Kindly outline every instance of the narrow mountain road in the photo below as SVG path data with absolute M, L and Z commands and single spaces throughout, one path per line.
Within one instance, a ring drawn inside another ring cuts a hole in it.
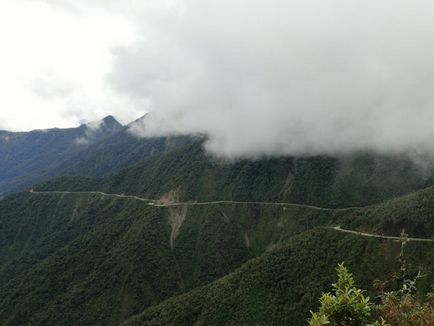
M 232 201 L 220 201 L 198 202 L 191 202 L 169 203 L 163 204 L 153 199 L 149 199 L 132 195 L 117 194 L 100 192 L 98 191 L 34 191 L 32 188 L 28 193 L 37 194 L 95 194 L 103 196 L 121 198 L 138 200 L 144 202 L 148 205 L 154 207 L 174 207 L 199 206 L 225 204 L 236 204 L 259 205 L 263 205 L 287 207 L 295 207 L 306 208 L 324 211 L 346 211 L 360 209 L 364 207 L 357 207 L 339 208 L 335 209 L 331 208 L 326 208 L 309 205 L 277 202 L 254 202 Z M 343 229 L 339 226 L 331 227 L 334 230 L 339 232 L 348 233 L 360 236 L 392 240 L 403 241 L 403 240 L 421 242 L 434 242 L 434 239 L 420 238 L 387 236 L 351 230 Z
M 156 207 L 185 206 L 183 205 L 194 206 L 198 206 L 218 204 L 236 204 L 259 205 L 277 206 L 288 207 L 294 207 L 307 208 L 316 210 L 329 211 L 343 211 L 354 210 L 364 208 L 362 207 L 335 208 L 328 208 L 309 205 L 301 204 L 290 203 L 280 202 L 263 202 L 257 201 L 259 202 L 249 201 L 235 201 L 224 200 L 220 201 L 198 202 L 188 202 L 172 203 L 164 204 L 156 203 L 150 204 Z
M 154 200 L 152 199 L 148 199 L 136 196 L 131 195 L 117 194 L 110 194 L 102 192 L 96 191 L 39 191 L 29 190 L 30 193 L 35 194 L 97 194 L 103 196 L 122 198 L 128 198 L 150 203 L 154 202 Z
M 165 207 L 188 206 L 199 206 L 225 204 L 236 204 L 259 205 L 279 206 L 286 207 L 295 207 L 306 208 L 324 211 L 346 211 L 360 209 L 364 207 L 333 208 L 327 208 L 309 205 L 281 202 L 265 202 L 233 201 L 225 200 L 219 201 L 197 202 L 190 202 L 168 203 L 160 203 L 153 199 L 149 199 L 136 196 L 130 195 L 107 193 L 96 191 L 39 191 L 29 190 L 30 193 L 37 194 L 98 194 L 103 196 L 134 199 L 146 202 L 151 206 L 156 207 Z
M 336 226 L 331 228 L 337 231 L 341 232 L 353 234 L 360 236 L 376 238 L 394 240 L 401 241 L 405 240 L 406 241 L 430 242 L 434 242 L 434 239 L 424 238 L 401 237 L 388 236 L 369 233 L 344 229 L 343 229 L 339 226 Z

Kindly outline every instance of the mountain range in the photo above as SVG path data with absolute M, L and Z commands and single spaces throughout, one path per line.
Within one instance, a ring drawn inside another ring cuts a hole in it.
M 406 156 L 361 152 L 338 156 L 284 157 L 268 157 L 252 160 L 226 160 L 211 156 L 203 149 L 204 138 L 187 136 L 140 139 L 131 134 L 128 126 L 122 126 L 110 116 L 100 122 L 65 130 L 56 129 L 23 133 L 0 132 L 0 191 L 7 195 L 0 203 L 0 325 L 305 325 L 310 311 L 316 309 L 321 292 L 330 291 L 336 265 L 344 261 L 353 272 L 359 284 L 374 297 L 374 282 L 386 281 L 401 268 L 399 260 L 402 243 L 385 236 L 400 237 L 403 228 L 409 237 L 422 240 L 406 242 L 405 253 L 408 276 L 421 272 L 426 276 L 417 284 L 421 293 L 429 292 L 434 284 L 434 223 L 434 171 L 423 169 Z
M 39 130 L 27 132 L 14 132 L 0 131 L 0 194 L 7 194 L 21 190 L 33 183 L 57 176 L 68 175 L 104 176 L 128 166 L 155 154 L 166 150 L 178 144 L 185 144 L 189 142 L 189 137 L 162 137 L 150 139 L 144 141 L 132 135 L 129 131 L 130 125 L 122 126 L 113 116 L 108 116 L 101 120 L 82 125 L 76 128 Z

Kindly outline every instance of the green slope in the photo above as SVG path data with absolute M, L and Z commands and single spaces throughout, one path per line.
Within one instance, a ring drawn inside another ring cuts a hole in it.
M 185 136 L 172 137 L 138 138 L 132 135 L 129 131 L 129 124 L 115 134 L 96 143 L 64 162 L 56 169 L 55 174 L 60 175 L 88 176 L 101 177 L 114 173 L 131 166 L 136 163 L 158 154 L 164 153 L 191 143 L 194 138 Z
M 170 238 L 169 211 L 164 208 L 153 208 L 140 201 L 104 197 L 97 195 L 52 195 L 20 194 L 0 202 L 0 267 L 0 325 L 69 325 L 113 325 L 138 312 L 169 297 L 208 283 L 230 272 L 258 253 L 263 252 L 268 244 L 296 231 L 284 227 L 289 221 L 280 222 L 280 235 L 274 229 L 275 220 L 265 219 L 268 214 L 259 207 L 245 207 L 233 205 L 223 209 L 217 206 L 192 208 L 188 210 L 186 219 L 174 244 L 174 249 L 170 249 Z M 284 220 L 297 213 L 288 211 L 284 218 L 275 211 L 274 215 Z M 246 234 L 250 237 L 251 245 L 246 244 Z M 249 223 L 250 216 L 255 218 Z
M 40 130 L 15 133 L 0 130 L 0 197 L 21 190 L 30 185 L 56 176 L 89 176 L 98 177 L 105 176 L 131 166 L 138 162 L 158 154 L 168 152 L 176 148 L 191 144 L 195 138 L 187 136 L 146 138 L 137 138 L 129 132 L 130 125 L 122 126 L 110 115 L 97 124 L 83 125 L 77 128 Z
M 14 196 L 0 202 L 0 325 L 116 325 L 136 314 L 146 311 L 136 322 L 145 323 L 149 321 L 157 325 L 188 323 L 192 322 L 217 324 L 282 324 L 292 319 L 294 325 L 301 324 L 307 317 L 307 311 L 316 305 L 317 297 L 334 275 L 333 269 L 337 262 L 345 261 L 365 285 L 369 286 L 375 277 L 387 277 L 389 272 L 397 270 L 399 243 L 344 234 L 328 228 L 333 225 L 388 234 L 391 219 L 408 230 L 411 236 L 423 236 L 434 238 L 433 218 L 429 213 L 434 202 L 434 190 L 430 188 L 408 196 L 363 209 L 328 210 L 294 206 L 235 204 L 219 204 L 173 209 L 152 207 L 141 201 L 90 194 L 37 194 L 25 193 Z M 410 243 L 408 254 L 412 270 L 420 265 L 429 276 L 422 288 L 427 288 L 432 279 L 433 261 L 426 258 L 432 256 L 434 244 Z M 171 217 L 184 213 L 185 217 L 171 248 Z
M 148 198 L 157 198 L 167 192 L 180 188 L 182 200 L 198 200 L 279 201 L 309 204 L 326 207 L 366 206 L 422 189 L 432 184 L 433 171 L 423 171 L 406 158 L 395 156 L 387 156 L 369 153 L 358 153 L 338 158 L 334 158 L 322 156 L 296 159 L 290 157 L 276 158 L 264 158 L 256 161 L 244 160 L 233 162 L 226 162 L 207 156 L 200 141 L 190 145 L 154 156 L 104 180 L 100 180 L 98 186 L 90 179 L 67 179 L 54 180 L 38 188 L 41 189 L 90 189 L 94 187 L 109 192 L 138 194 Z
M 346 157 L 269 158 L 253 161 L 221 162 L 207 156 L 203 151 L 201 141 L 173 150 L 158 146 L 164 153 L 156 154 L 130 168 L 105 178 L 64 177 L 33 187 L 37 190 L 100 190 L 108 193 L 131 194 L 157 199 L 169 191 L 179 190 L 180 200 L 214 201 L 220 200 L 286 202 L 314 205 L 318 207 L 247 204 L 215 204 L 174 208 L 152 207 L 143 201 L 92 194 L 21 193 L 0 202 L 0 325 L 117 325 L 138 314 L 130 323 L 163 325 L 168 324 L 277 324 L 302 325 L 308 316 L 308 310 L 314 307 L 321 291 L 326 290 L 333 277 L 336 263 L 344 260 L 359 278 L 363 286 L 369 287 L 375 278 L 386 278 L 390 272 L 397 270 L 399 243 L 342 233 L 330 227 L 339 225 L 343 228 L 396 236 L 404 229 L 412 237 L 434 238 L 434 188 L 416 191 L 432 183 L 429 174 L 423 174 L 406 159 L 361 153 Z M 419 264 L 428 274 L 420 288 L 427 289 L 432 283 L 433 261 L 427 258 L 433 254 L 432 243 L 410 243 L 407 254 L 413 271 Z M 102 152 L 96 156 L 95 167 L 100 167 L 99 159 L 106 156 L 102 145 Z M 92 168 L 91 160 L 84 164 L 94 173 L 103 174 Z M 348 207 L 334 210 L 319 207 Z M 350 207 L 376 204 L 365 208 Z M 402 194 L 406 196 L 384 201 Z
M 228 224 L 210 221 L 203 223 L 197 232 L 197 241 L 209 241 L 210 246 L 194 248 L 194 252 L 172 251 L 169 244 L 170 228 L 166 210 L 149 207 L 138 201 L 128 200 L 105 199 L 98 196 L 46 196 L 33 199 L 31 195 L 20 195 L 1 202 L 0 206 L 1 224 L 1 251 L 0 290 L 2 294 L 0 302 L 0 325 L 21 325 L 29 323 L 33 325 L 114 325 L 128 316 L 175 294 L 180 293 L 224 275 L 251 257 L 241 240 L 235 242 L 237 229 Z M 176 246 L 188 248 L 191 238 L 179 238 Z M 198 270 L 194 275 L 189 275 L 189 270 Z
M 334 280 L 334 269 L 338 263 L 345 262 L 354 273 L 359 284 L 365 288 L 372 289 L 372 283 L 376 280 L 385 281 L 393 273 L 399 270 L 398 259 L 401 243 L 361 237 L 339 233 L 329 229 L 316 229 L 294 237 L 287 241 L 275 246 L 259 257 L 248 262 L 231 274 L 211 284 L 177 297 L 172 298 L 156 306 L 151 307 L 122 324 L 126 326 L 164 325 L 306 325 L 310 310 L 314 310 L 318 305 L 318 299 L 323 291 L 331 291 L 330 285 Z M 409 273 L 416 273 L 419 266 L 429 276 L 423 280 L 422 289 L 434 284 L 434 260 L 425 259 L 434 255 L 434 244 L 409 243 L 406 248 L 406 258 L 408 259 Z
M 53 175 L 52 172 L 56 170 L 62 162 L 73 157 L 93 144 L 98 142 L 105 138 L 117 133 L 122 127 L 113 117 L 109 116 L 100 121 L 98 124 L 83 125 L 77 128 L 61 129 L 37 130 L 29 132 L 14 132 L 0 131 L 0 195 L 11 193 Z
M 387 156 L 370 153 L 358 153 L 338 158 L 322 156 L 296 159 L 290 157 L 276 158 L 266 158 L 254 161 L 244 160 L 233 162 L 222 162 L 207 156 L 200 142 L 173 152 L 150 159 L 117 175 L 105 182 L 105 188 L 114 192 L 125 191 L 145 195 L 145 197 L 155 197 L 180 186 L 184 200 L 219 200 L 282 201 L 309 204 L 326 207 L 364 206 L 376 203 L 424 188 L 432 184 L 431 171 L 423 172 L 408 159 L 397 156 Z

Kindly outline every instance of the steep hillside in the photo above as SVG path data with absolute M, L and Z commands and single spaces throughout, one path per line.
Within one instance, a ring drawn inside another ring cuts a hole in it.
M 191 138 L 140 140 L 136 152 L 129 147 L 130 137 L 122 131 L 97 143 L 71 165 L 71 175 L 80 170 L 90 174 L 102 175 L 119 168 L 109 156 L 118 150 L 121 157 L 131 149 L 132 161 L 146 155 L 145 160 L 114 175 L 102 178 L 82 177 L 62 177 L 33 187 L 33 191 L 14 195 L 0 202 L 0 325 L 118 325 L 124 322 L 134 325 L 247 324 L 303 325 L 321 292 L 328 289 L 338 262 L 345 261 L 367 289 L 376 278 L 385 278 L 398 269 L 399 241 L 347 233 L 343 229 L 380 235 L 399 236 L 403 228 L 412 237 L 434 239 L 434 188 L 419 189 L 431 184 L 430 173 L 423 173 L 405 158 L 360 153 L 345 157 L 269 158 L 253 161 L 222 162 L 205 154 L 201 142 Z M 421 290 L 427 290 L 433 283 L 434 262 L 426 258 L 433 254 L 434 242 L 411 242 L 405 247 L 411 273 L 420 266 L 427 276 L 421 283 Z M 143 200 L 123 194 L 140 196 Z M 388 200 L 402 194 L 406 196 Z
M 118 132 L 90 146 L 71 158 L 62 163 L 55 171 L 56 175 L 90 176 L 99 177 L 113 173 L 131 166 L 138 162 L 158 154 L 164 153 L 172 150 L 192 143 L 195 138 L 187 136 L 146 138 L 139 138 L 130 133 L 130 128 L 131 124 L 124 127 Z
M 180 189 L 182 200 L 201 200 L 273 201 L 301 203 L 327 207 L 340 207 L 365 206 L 409 193 L 427 187 L 433 183 L 433 172 L 423 171 L 409 159 L 397 156 L 386 156 L 370 153 L 356 153 L 345 157 L 335 158 L 322 156 L 306 158 L 266 158 L 254 161 L 244 160 L 233 162 L 226 162 L 207 156 L 203 149 L 201 140 L 194 143 L 171 151 L 155 155 L 109 178 L 97 182 L 90 179 L 67 179 L 55 180 L 38 188 L 41 189 L 75 189 L 96 187 L 107 192 L 128 193 L 142 195 L 149 198 L 158 198 L 163 194 L 175 189 Z
M 142 315 L 135 317 L 129 322 L 141 325 L 188 325 L 193 322 L 214 324 L 279 324 L 303 325 L 310 308 L 314 307 L 320 292 L 327 289 L 334 275 L 333 269 L 337 262 L 345 261 L 359 278 L 364 286 L 369 287 L 375 278 L 384 278 L 397 269 L 400 243 L 344 233 L 330 228 L 336 225 L 387 234 L 390 220 L 407 229 L 410 236 L 421 235 L 434 239 L 433 218 L 426 213 L 434 203 L 434 190 L 430 189 L 368 208 L 336 210 L 293 205 L 219 204 L 155 207 L 148 201 L 91 193 L 25 193 L 13 196 L 0 202 L 0 325 L 116 325 L 143 311 Z M 434 262 L 425 258 L 433 254 L 434 243 L 410 243 L 406 250 L 411 272 L 420 265 L 428 276 L 422 285 L 423 290 L 433 283 Z
M 235 219 L 227 220 L 211 211 L 201 221 L 192 209 L 181 231 L 174 241 L 174 249 L 170 247 L 172 234 L 169 212 L 165 209 L 150 207 L 139 201 L 100 197 L 96 195 L 49 195 L 21 194 L 0 202 L 1 228 L 1 251 L 0 288 L 2 295 L 0 302 L 0 324 L 5 325 L 20 325 L 24 324 L 41 325 L 114 325 L 133 314 L 168 297 L 207 283 L 228 273 L 253 256 L 247 246 Z
M 14 132 L 0 131 L 0 196 L 4 193 L 10 193 L 50 176 L 52 171 L 57 168 L 60 163 L 72 157 L 92 144 L 97 142 L 118 132 L 122 127 L 113 117 L 109 116 L 101 121 L 80 126 L 76 128 L 62 129 L 37 130 L 29 132 Z
M 101 121 L 70 129 L 61 129 L 39 130 L 26 133 L 12 133 L 0 130 L 0 195 L 13 193 L 33 184 L 57 176 L 86 176 L 99 177 L 108 175 L 131 166 L 138 162 L 158 154 L 169 152 L 174 149 L 191 144 L 196 138 L 186 136 L 150 138 L 137 138 L 129 132 L 130 125 L 122 127 L 113 117 L 109 116 Z
M 398 259 L 400 248 L 400 243 L 379 240 L 338 233 L 328 229 L 316 229 L 294 237 L 287 241 L 275 246 L 259 257 L 248 262 L 231 274 L 209 285 L 168 300 L 156 306 L 148 308 L 141 314 L 125 322 L 124 326 L 170 325 L 306 325 L 310 310 L 314 310 L 318 305 L 318 299 L 323 291 L 331 291 L 330 284 L 334 282 L 334 269 L 338 263 L 344 261 L 354 273 L 361 287 L 371 289 L 375 280 L 386 281 L 399 270 Z M 419 265 L 428 276 L 420 286 L 427 288 L 434 283 L 434 261 L 425 259 L 434 255 L 434 244 L 409 243 L 406 247 L 406 257 L 408 261 L 410 275 L 416 275 Z

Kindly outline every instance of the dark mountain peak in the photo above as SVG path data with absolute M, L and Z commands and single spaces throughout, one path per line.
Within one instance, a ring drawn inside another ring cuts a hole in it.
M 89 133 L 98 134 L 96 133 L 102 134 L 106 137 L 111 135 L 111 134 L 119 132 L 123 127 L 113 116 L 110 115 L 100 120 L 87 122 L 87 123 L 81 125 L 76 129 L 89 134 Z
M 74 157 L 92 145 L 100 142 L 105 139 L 117 134 L 124 129 L 122 126 L 113 116 L 108 116 L 101 120 L 83 124 L 78 127 L 62 129 L 57 128 L 15 133 L 0 132 L 0 193 L 12 192 L 53 174 L 64 162 Z
M 102 119 L 102 120 L 106 126 L 110 126 L 118 128 L 120 128 L 123 126 L 111 115 L 109 115 Z
M 84 122 L 76 129 L 83 129 L 87 128 L 96 129 L 102 128 L 110 130 L 118 130 L 122 128 L 123 126 L 111 115 L 109 115 L 100 120 L 90 121 Z

